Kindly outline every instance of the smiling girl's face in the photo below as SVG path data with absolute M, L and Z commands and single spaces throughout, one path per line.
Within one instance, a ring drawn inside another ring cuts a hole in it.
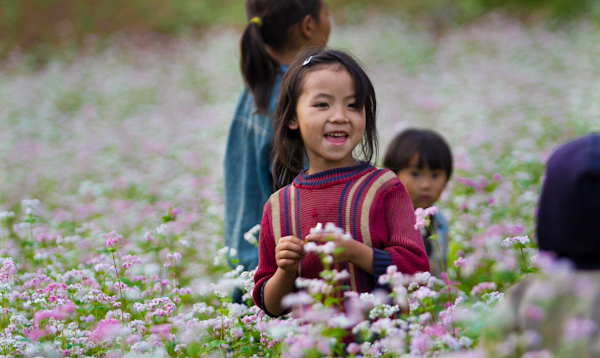
M 357 108 L 354 82 L 348 71 L 342 65 L 327 65 L 307 73 L 303 81 L 302 91 L 298 99 L 296 107 L 296 116 L 288 123 L 288 127 L 293 130 L 299 130 L 309 161 L 309 167 L 308 174 L 313 174 L 330 169 L 346 167 L 357 164 L 351 153 L 362 139 L 365 131 L 366 120 L 364 107 Z

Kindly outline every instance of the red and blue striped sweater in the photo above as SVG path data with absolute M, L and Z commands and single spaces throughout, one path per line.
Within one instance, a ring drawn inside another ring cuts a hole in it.
M 255 303 L 263 309 L 262 291 L 264 283 L 278 270 L 275 259 L 275 246 L 281 237 L 292 235 L 304 239 L 317 224 L 331 222 L 343 229 L 355 239 L 373 248 L 374 252 L 373 266 L 374 274 L 370 274 L 349 263 L 336 264 L 336 270 L 346 269 L 350 274 L 350 278 L 342 285 L 359 293 L 372 291 L 376 285 L 378 277 L 383 274 L 389 265 L 396 265 L 399 271 L 410 274 L 429 270 L 428 259 L 420 232 L 414 228 L 415 217 L 412 203 L 408 193 L 396 174 L 387 169 L 378 169 L 370 165 L 360 164 L 355 166 L 335 169 L 309 175 L 305 171 L 296 177 L 293 183 L 275 192 L 264 206 L 259 239 L 259 264 L 254 277 L 255 285 L 253 296 Z M 323 269 L 320 259 L 314 253 L 308 253 L 301 262 L 297 276 L 308 278 L 319 278 L 319 274 Z

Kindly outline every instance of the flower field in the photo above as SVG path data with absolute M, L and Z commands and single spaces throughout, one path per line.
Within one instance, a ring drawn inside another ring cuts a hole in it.
M 287 300 L 294 314 L 273 320 L 252 305 L 231 304 L 230 292 L 237 285 L 251 290 L 252 274 L 228 269 L 227 257 L 235 261 L 235 253 L 222 246 L 223 195 L 222 164 L 227 131 L 242 82 L 238 66 L 238 29 L 215 28 L 201 38 L 116 37 L 101 51 L 92 50 L 94 44 L 69 60 L 51 59 L 41 70 L 30 69 L 27 56 L 16 52 L 0 64 L 0 306 L 0 355 L 34 357 L 132 357 L 269 356 L 429 357 L 474 350 L 489 313 L 511 285 L 537 270 L 534 227 L 536 206 L 546 158 L 561 143 L 591 131 L 600 131 L 600 28 L 583 22 L 568 29 L 550 30 L 542 25 L 525 25 L 495 14 L 434 39 L 426 30 L 415 30 L 394 19 L 376 16 L 360 25 L 333 26 L 329 46 L 349 50 L 363 62 L 376 88 L 379 106 L 380 154 L 394 134 L 409 126 L 431 128 L 444 135 L 452 147 L 456 171 L 437 205 L 449 221 L 451 242 L 448 272 L 437 279 L 426 273 L 411 277 L 389 270 L 385 278 L 392 289 L 391 295 L 348 295 L 349 310 L 343 314 L 327 288 L 345 273 L 326 270 L 322 282 L 300 281 L 301 290 Z

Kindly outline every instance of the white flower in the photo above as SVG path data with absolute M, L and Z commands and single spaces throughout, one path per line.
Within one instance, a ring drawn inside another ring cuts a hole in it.
M 3 211 L 5 212 L 0 212 L 0 221 L 5 221 L 11 218 L 13 218 L 15 217 L 15 213 L 11 211 Z
M 521 244 L 525 245 L 529 243 L 530 241 L 529 237 L 527 236 L 515 236 L 517 237 L 507 238 L 502 241 L 501 246 L 506 247 L 515 246 L 513 245 Z

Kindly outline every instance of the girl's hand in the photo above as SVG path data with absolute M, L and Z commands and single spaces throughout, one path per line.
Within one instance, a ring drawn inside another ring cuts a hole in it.
M 332 241 L 336 243 L 336 248 L 339 252 L 333 256 L 335 263 L 351 263 L 360 268 L 368 273 L 373 274 L 373 249 L 370 247 L 345 235 L 341 234 L 324 233 L 322 234 L 311 234 L 306 237 L 306 241 L 319 242 L 324 242 Z M 338 250 L 338 248 L 342 248 L 344 250 Z
M 324 233 L 320 234 L 309 234 L 306 238 L 307 243 L 308 242 L 325 243 L 333 240 L 336 246 L 337 254 L 333 255 L 335 263 L 349 262 L 354 263 L 356 260 L 356 256 L 359 252 L 359 245 L 365 246 L 365 245 L 357 241 L 342 234 Z M 342 248 L 342 250 L 338 250 L 337 248 Z
M 294 236 L 285 236 L 280 239 L 275 249 L 275 253 L 276 263 L 278 267 L 287 272 L 295 274 L 297 272 L 300 262 L 304 257 L 304 241 Z

